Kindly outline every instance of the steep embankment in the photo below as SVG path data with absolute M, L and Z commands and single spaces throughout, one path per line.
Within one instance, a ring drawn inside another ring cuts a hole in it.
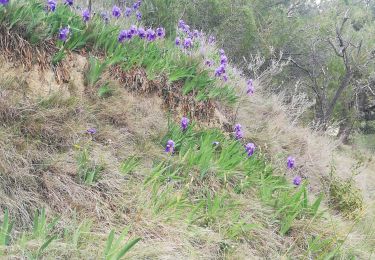
M 232 85 L 239 89 L 246 86 L 244 79 L 233 74 L 227 84 L 214 79 L 214 72 L 203 65 L 202 48 L 213 56 L 218 52 L 215 46 L 199 45 L 206 40 L 197 40 L 199 48 L 188 51 L 177 48 L 170 41 L 149 42 L 138 36 L 125 44 L 118 43 L 120 27 L 95 19 L 86 23 L 67 6 L 58 6 L 55 12 L 45 12 L 44 6 L 35 1 L 14 1 L 6 8 L 0 9 L 3 15 L 0 19 L 0 43 L 2 58 L 0 62 L 0 151 L 1 205 L 3 210 L 1 247 L 3 255 L 19 257 L 35 257 L 76 259 L 105 257 L 109 259 L 119 254 L 129 236 L 142 238 L 126 256 L 135 258 L 189 258 L 198 259 L 237 258 L 242 259 L 291 257 L 298 258 L 340 256 L 345 258 L 349 254 L 341 241 L 347 231 L 337 232 L 330 213 L 320 214 L 320 198 L 309 201 L 307 182 L 299 186 L 293 186 L 289 179 L 299 174 L 309 179 L 317 192 L 318 177 L 328 164 L 329 157 L 313 152 L 327 146 L 326 139 L 312 135 L 308 130 L 290 126 L 277 101 L 265 97 L 260 92 L 240 104 L 237 121 L 244 126 L 245 138 L 234 141 L 231 122 L 235 109 L 227 104 L 235 100 Z M 296 155 L 298 167 L 284 178 L 286 157 L 290 154 Z M 130 227 L 130 233 L 111 245 L 110 229 L 120 231 L 125 227 Z M 73 32 L 64 44 L 56 38 L 60 28 L 69 25 Z M 183 114 L 190 117 L 189 127 L 185 131 L 177 124 Z M 249 155 L 244 148 L 245 144 L 252 141 L 257 145 L 256 152 Z M 165 145 L 170 138 L 175 141 L 174 154 L 165 152 Z M 14 228 L 7 224 L 7 215 L 14 224 Z M 47 209 L 47 221 L 42 209 Z

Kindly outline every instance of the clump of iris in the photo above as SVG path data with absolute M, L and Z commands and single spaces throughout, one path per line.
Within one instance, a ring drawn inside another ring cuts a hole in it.
M 175 39 L 176 46 L 179 46 L 186 50 L 188 50 L 192 48 L 195 44 L 195 40 L 199 38 L 201 34 L 197 29 L 196 31 L 196 29 L 192 31 L 190 30 L 190 26 L 186 24 L 184 20 L 179 20 L 177 27 L 178 27 L 177 36 L 176 41 Z
M 168 140 L 166 145 L 165 152 L 170 153 L 172 154 L 174 151 L 175 146 L 175 142 L 172 140 Z
M 121 43 L 123 43 L 125 40 L 133 38 L 132 37 L 132 36 L 130 32 L 128 31 L 130 30 L 123 30 L 121 31 L 120 32 L 118 37 L 118 41 Z
M 184 131 L 186 131 L 188 127 L 189 121 L 190 120 L 186 117 L 182 117 L 181 124 L 181 129 Z
M 228 64 L 228 59 L 226 55 L 224 50 L 222 49 L 219 50 L 220 58 L 220 65 L 219 67 L 215 69 L 215 76 L 222 79 L 225 83 L 228 79 L 228 77 L 226 74 L 226 68 Z

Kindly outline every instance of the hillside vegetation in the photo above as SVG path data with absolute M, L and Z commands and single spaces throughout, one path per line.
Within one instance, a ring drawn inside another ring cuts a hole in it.
M 136 0 L 128 17 L 123 9 L 110 8 L 103 14 L 94 3 L 91 10 L 79 8 L 74 1 L 0 0 L 0 196 L 1 200 L 0 253 L 6 259 L 275 259 L 371 259 L 374 247 L 372 226 L 365 226 L 373 220 L 372 214 L 364 214 L 368 205 L 355 183 L 341 180 L 347 174 L 332 166 L 331 156 L 337 156 L 336 142 L 290 122 L 281 101 L 262 87 L 262 80 L 249 80 L 234 66 L 228 63 L 228 57 L 208 36 L 191 28 L 183 21 L 175 21 L 176 32 L 168 32 L 173 38 L 165 37 L 164 28 L 145 28 L 141 18 L 142 3 Z M 344 153 L 343 157 L 348 163 L 356 160 Z

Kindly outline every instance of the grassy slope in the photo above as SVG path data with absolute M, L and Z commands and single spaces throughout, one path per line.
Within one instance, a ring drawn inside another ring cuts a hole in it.
M 158 64 L 151 60 L 145 61 L 161 48 L 172 48 L 168 43 L 148 45 L 137 42 L 124 53 L 115 47 L 104 47 L 108 39 L 98 37 L 106 31 L 98 20 L 86 28 L 79 22 L 73 22 L 85 44 L 71 44 L 69 48 L 84 55 L 80 56 L 67 50 L 62 62 L 53 72 L 49 66 L 56 51 L 50 38 L 72 15 L 69 10 L 60 9 L 54 14 L 46 17 L 37 4 L 32 14 L 40 16 L 31 32 L 45 26 L 45 19 L 55 26 L 51 33 L 37 39 L 38 45 L 26 45 L 32 40 L 23 28 L 30 17 L 23 14 L 23 18 L 10 29 L 10 36 L 4 40 L 16 39 L 13 48 L 24 42 L 26 51 L 45 50 L 45 59 L 41 65 L 31 60 L 25 70 L 18 62 L 0 61 L 6 69 L 2 72 L 0 118 L 3 123 L 0 129 L 0 168 L 2 176 L 2 209 L 8 208 L 16 226 L 11 235 L 10 246 L 3 248 L 6 255 L 55 257 L 86 258 L 102 255 L 110 229 L 120 230 L 126 226 L 131 226 L 131 237 L 141 237 L 142 241 L 129 253 L 129 257 L 222 258 L 282 257 L 305 258 L 311 255 L 322 257 L 332 253 L 343 254 L 338 241 L 342 236 L 333 232 L 329 216 L 316 219 L 303 198 L 304 188 L 296 189 L 282 178 L 272 174 L 273 170 L 260 151 L 250 160 L 246 159 L 240 144 L 220 132 L 200 126 L 183 133 L 168 120 L 160 105 L 166 101 L 165 96 L 158 97 L 158 91 L 144 96 L 142 89 L 137 88 L 140 82 L 157 89 L 161 71 L 170 76 L 191 73 L 190 69 L 196 62 L 181 55 L 163 59 L 168 63 Z M 103 48 L 109 58 L 127 57 L 127 63 L 122 59 L 115 61 L 123 70 L 121 79 L 113 80 L 114 71 L 109 69 L 96 80 L 96 76 L 90 77 L 87 52 L 103 57 Z M 46 207 L 48 216 L 59 215 L 60 219 L 53 229 L 38 233 L 30 230 L 35 209 Z M 163 153 L 163 146 L 168 137 L 177 141 L 178 152 L 173 158 Z M 89 172 L 97 168 L 101 177 L 89 185 L 76 175 Z M 107 98 L 98 98 L 98 89 L 106 82 L 111 87 L 112 95 Z M 26 52 L 5 52 L 8 59 L 31 57 Z M 57 238 L 43 251 L 39 248 L 53 233 Z M 98 133 L 91 137 L 84 132 L 90 127 L 98 128 Z M 209 91 L 193 92 L 192 98 L 209 95 Z M 8 11 L 8 18 L 20 8 L 15 4 Z M 114 27 L 109 36 L 116 38 L 119 29 Z M 205 77 L 196 65 L 196 78 Z M 215 150 L 211 142 L 221 141 L 221 146 Z M 184 110 L 173 110 L 175 119 Z M 128 70 L 129 59 L 136 69 Z M 189 109 L 200 109 L 199 102 Z M 44 72 L 40 71 L 40 65 L 45 66 Z M 189 78 L 178 78 L 188 83 Z M 94 32 L 94 36 L 88 36 L 88 32 Z M 26 232 L 22 239 L 21 230 Z M 289 219 L 293 220 L 289 229 Z

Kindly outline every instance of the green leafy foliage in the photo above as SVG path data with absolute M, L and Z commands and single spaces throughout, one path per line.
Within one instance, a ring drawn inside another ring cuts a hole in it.
M 101 98 L 107 98 L 111 96 L 112 96 L 113 92 L 113 90 L 110 86 L 109 83 L 105 83 L 105 84 L 101 86 L 98 90 L 98 96 Z
M 87 148 L 83 148 L 79 153 L 77 157 L 78 169 L 78 176 L 79 180 L 87 185 L 91 185 L 97 181 L 100 177 L 101 172 L 105 169 L 103 165 L 98 165 L 92 162 L 91 161 L 89 152 Z
M 107 260 L 116 260 L 123 259 L 124 255 L 142 239 L 140 238 L 136 238 L 131 240 L 124 244 L 123 243 L 125 239 L 128 234 L 129 229 L 125 228 L 122 232 L 119 237 L 115 239 L 115 232 L 113 229 L 110 233 L 107 240 L 106 246 L 104 250 L 104 259 Z
M 239 193 L 244 192 L 250 188 L 258 190 L 261 200 L 276 209 L 275 218 L 280 224 L 280 234 L 286 235 L 297 219 L 306 218 L 316 219 L 320 216 L 319 209 L 323 196 L 318 196 L 316 200 L 310 203 L 308 197 L 307 182 L 299 187 L 295 187 L 288 183 L 284 177 L 273 175 L 272 170 L 267 164 L 262 155 L 257 152 L 249 158 L 240 142 L 227 137 L 216 130 L 202 130 L 196 131 L 193 125 L 183 132 L 178 125 L 171 124 L 168 133 L 163 140 L 164 145 L 168 139 L 174 140 L 176 144 L 175 156 L 171 157 L 169 161 L 157 164 L 145 182 L 146 186 L 151 184 L 153 197 L 152 204 L 156 214 L 160 214 L 164 211 L 170 212 L 169 216 L 180 217 L 186 209 L 189 213 L 186 222 L 206 226 L 215 226 L 217 222 L 225 218 L 236 219 L 231 226 L 225 228 L 230 236 L 238 237 L 242 227 L 251 230 L 257 226 L 239 218 L 239 207 L 225 191 L 217 191 L 213 194 L 204 188 L 200 190 L 199 196 L 192 201 L 188 200 L 188 195 L 191 191 L 193 183 L 204 185 L 213 175 L 221 184 L 234 185 L 234 190 Z
M 330 204 L 336 209 L 343 213 L 343 215 L 349 218 L 353 219 L 360 215 L 360 213 L 363 209 L 364 205 L 363 198 L 360 190 L 356 186 L 352 179 L 346 180 L 342 180 L 336 177 L 332 177 L 329 187 L 330 200 Z
M 11 232 L 13 227 L 14 222 L 9 219 L 9 213 L 7 209 L 5 209 L 4 215 L 3 222 L 0 228 L 0 244 L 1 246 L 5 246 L 9 245 L 11 236 Z
M 140 158 L 136 156 L 130 156 L 130 157 L 123 161 L 120 166 L 120 170 L 122 174 L 126 175 L 133 172 L 139 165 L 140 163 Z

